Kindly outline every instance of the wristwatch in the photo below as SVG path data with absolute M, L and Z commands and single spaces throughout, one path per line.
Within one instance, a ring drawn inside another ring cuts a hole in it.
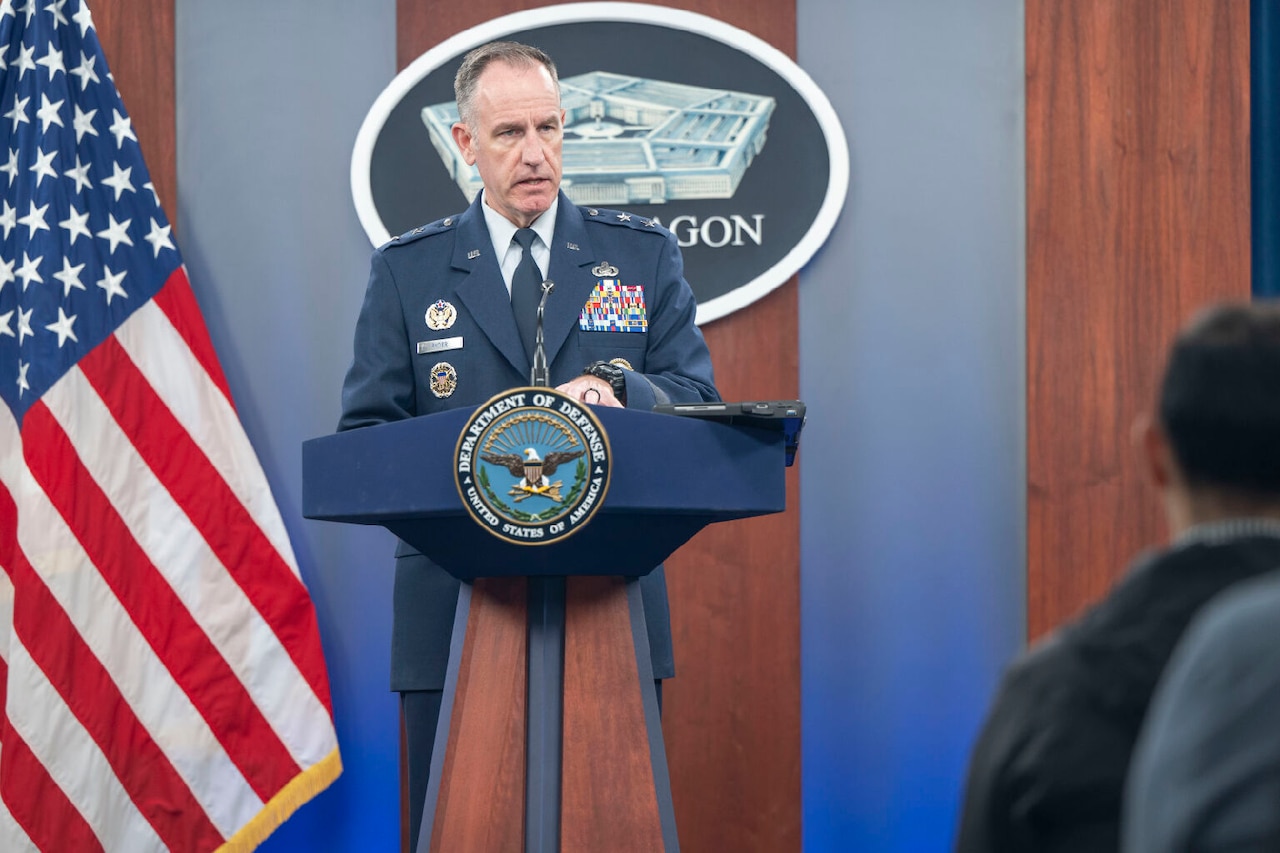
M 622 405 L 626 407 L 626 382 L 623 368 L 616 364 L 602 360 L 593 362 L 585 367 L 583 371 L 583 375 L 592 375 L 605 381 L 609 384 L 615 397 Z

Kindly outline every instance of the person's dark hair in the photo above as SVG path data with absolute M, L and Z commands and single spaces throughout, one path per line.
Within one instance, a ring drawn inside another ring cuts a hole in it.
M 1213 487 L 1270 500 L 1280 499 L 1280 304 L 1270 302 L 1219 305 L 1202 313 L 1180 333 L 1171 351 L 1160 394 L 1159 417 L 1189 487 Z
M 454 87 L 460 120 L 464 124 L 470 125 L 474 115 L 474 100 L 479 78 L 486 67 L 494 61 L 503 62 L 518 68 L 539 65 L 546 67 L 558 92 L 559 82 L 555 64 L 547 54 L 538 48 L 511 41 L 490 42 L 467 53 L 455 76 Z

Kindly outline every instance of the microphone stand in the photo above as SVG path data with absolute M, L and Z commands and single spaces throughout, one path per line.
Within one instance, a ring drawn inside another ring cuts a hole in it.
M 537 387 L 545 387 L 549 386 L 548 368 L 544 346 L 544 311 L 548 296 L 554 288 L 554 282 L 550 280 L 544 280 L 541 285 L 542 295 L 537 310 L 537 316 L 534 349 L 531 372 L 531 385 Z

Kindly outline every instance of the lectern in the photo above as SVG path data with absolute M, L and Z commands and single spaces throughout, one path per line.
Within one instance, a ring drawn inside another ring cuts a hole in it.
M 678 844 L 637 577 L 653 569 L 706 524 L 782 511 L 785 507 L 785 437 L 781 432 L 623 409 L 594 411 L 610 442 L 612 471 L 607 494 L 591 521 L 568 537 L 546 545 L 513 544 L 491 534 L 467 514 L 454 478 L 454 454 L 472 411 L 463 409 L 314 439 L 303 445 L 303 515 L 308 518 L 384 526 L 463 581 L 419 850 L 677 850 Z

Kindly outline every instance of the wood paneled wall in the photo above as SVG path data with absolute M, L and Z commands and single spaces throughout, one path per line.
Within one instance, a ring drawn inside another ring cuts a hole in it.
M 1250 292 L 1249 130 L 1249 0 L 1026 0 L 1027 131 L 1028 633 L 1034 639 L 1103 595 L 1137 552 L 1162 540 L 1165 534 L 1158 496 L 1142 479 L 1129 435 L 1136 415 L 1152 405 L 1167 345 L 1187 317 L 1203 304 L 1227 298 L 1247 299 Z
M 779 516 L 712 526 L 667 562 L 678 676 L 664 686 L 663 722 L 680 840 L 685 851 L 795 851 L 800 849 L 800 696 L 798 471 L 788 471 L 788 512 Z M 718 387 L 726 399 L 794 399 L 798 394 L 798 331 L 795 277 L 760 302 L 704 328 L 713 357 Z M 396 57 L 400 68 L 453 34 L 503 14 L 550 3 L 495 0 L 449 3 L 432 0 L 399 0 Z M 709 15 L 752 33 L 794 58 L 796 35 L 794 3 L 784 0 L 685 0 L 661 4 Z
M 116 85 L 120 92 L 164 211 L 177 232 L 177 212 L 174 21 L 174 0 L 131 0 L 127 2 L 97 2 L 91 8 L 96 30 Z

